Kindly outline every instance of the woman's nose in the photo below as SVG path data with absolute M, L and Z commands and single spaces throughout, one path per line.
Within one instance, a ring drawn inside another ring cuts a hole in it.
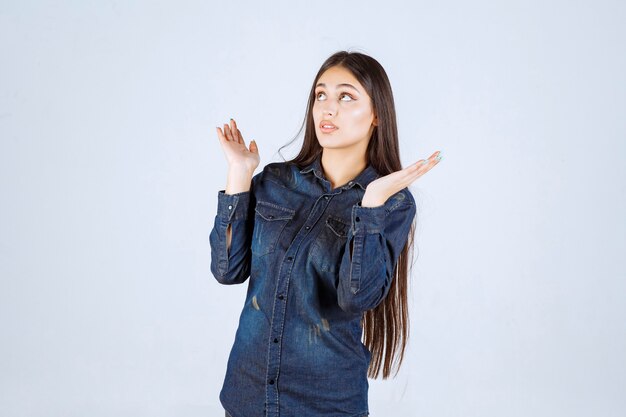
M 322 110 L 323 111 L 323 115 L 335 115 L 336 113 L 336 108 L 334 105 L 326 103 L 326 104 Z

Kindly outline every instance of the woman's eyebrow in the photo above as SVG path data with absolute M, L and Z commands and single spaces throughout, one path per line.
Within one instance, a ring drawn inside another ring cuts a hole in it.
M 353 89 L 357 91 L 357 92 L 359 91 L 357 88 L 350 84 L 346 83 L 341 83 L 336 85 L 338 86 L 336 87 L 348 87 Z M 318 87 L 326 87 L 326 84 L 322 83 L 319 83 L 315 86 Z

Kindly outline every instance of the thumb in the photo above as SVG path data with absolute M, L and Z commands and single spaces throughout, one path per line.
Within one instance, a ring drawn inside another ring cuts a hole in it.
M 256 153 L 258 153 L 258 147 L 255 140 L 253 138 L 250 143 L 250 151 Z

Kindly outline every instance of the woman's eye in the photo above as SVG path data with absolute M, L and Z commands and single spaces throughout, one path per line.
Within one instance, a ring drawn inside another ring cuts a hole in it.
M 346 93 L 342 93 L 340 96 L 340 97 L 344 97 L 344 96 L 349 98 L 349 100 L 341 100 L 344 101 L 353 101 L 353 99 L 350 95 Z M 319 99 L 321 94 L 325 96 L 325 93 L 323 92 L 320 92 L 316 93 L 316 98 Z

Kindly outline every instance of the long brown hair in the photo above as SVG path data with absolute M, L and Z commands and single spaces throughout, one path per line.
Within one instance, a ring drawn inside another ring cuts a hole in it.
M 332 55 L 323 63 L 314 79 L 309 95 L 304 122 L 298 134 L 305 128 L 303 144 L 297 156 L 286 162 L 295 164 L 302 167 L 312 162 L 323 150 L 317 139 L 312 112 L 317 81 L 326 70 L 334 66 L 340 66 L 350 71 L 365 88 L 372 101 L 373 110 L 378 119 L 378 125 L 374 127 L 367 149 L 367 160 L 381 176 L 389 174 L 402 169 L 399 151 L 398 135 L 394 102 L 391 86 L 385 71 L 378 61 L 371 57 L 359 52 L 338 51 Z M 364 343 L 373 355 L 368 370 L 368 378 L 378 378 L 382 365 L 383 379 L 387 379 L 390 375 L 392 366 L 396 365 L 396 375 L 403 359 L 409 333 L 409 321 L 407 296 L 409 269 L 409 249 L 412 257 L 415 222 L 410 229 L 408 240 L 400 255 L 396 265 L 388 294 L 378 306 L 364 313 L 361 322 L 364 333 Z

